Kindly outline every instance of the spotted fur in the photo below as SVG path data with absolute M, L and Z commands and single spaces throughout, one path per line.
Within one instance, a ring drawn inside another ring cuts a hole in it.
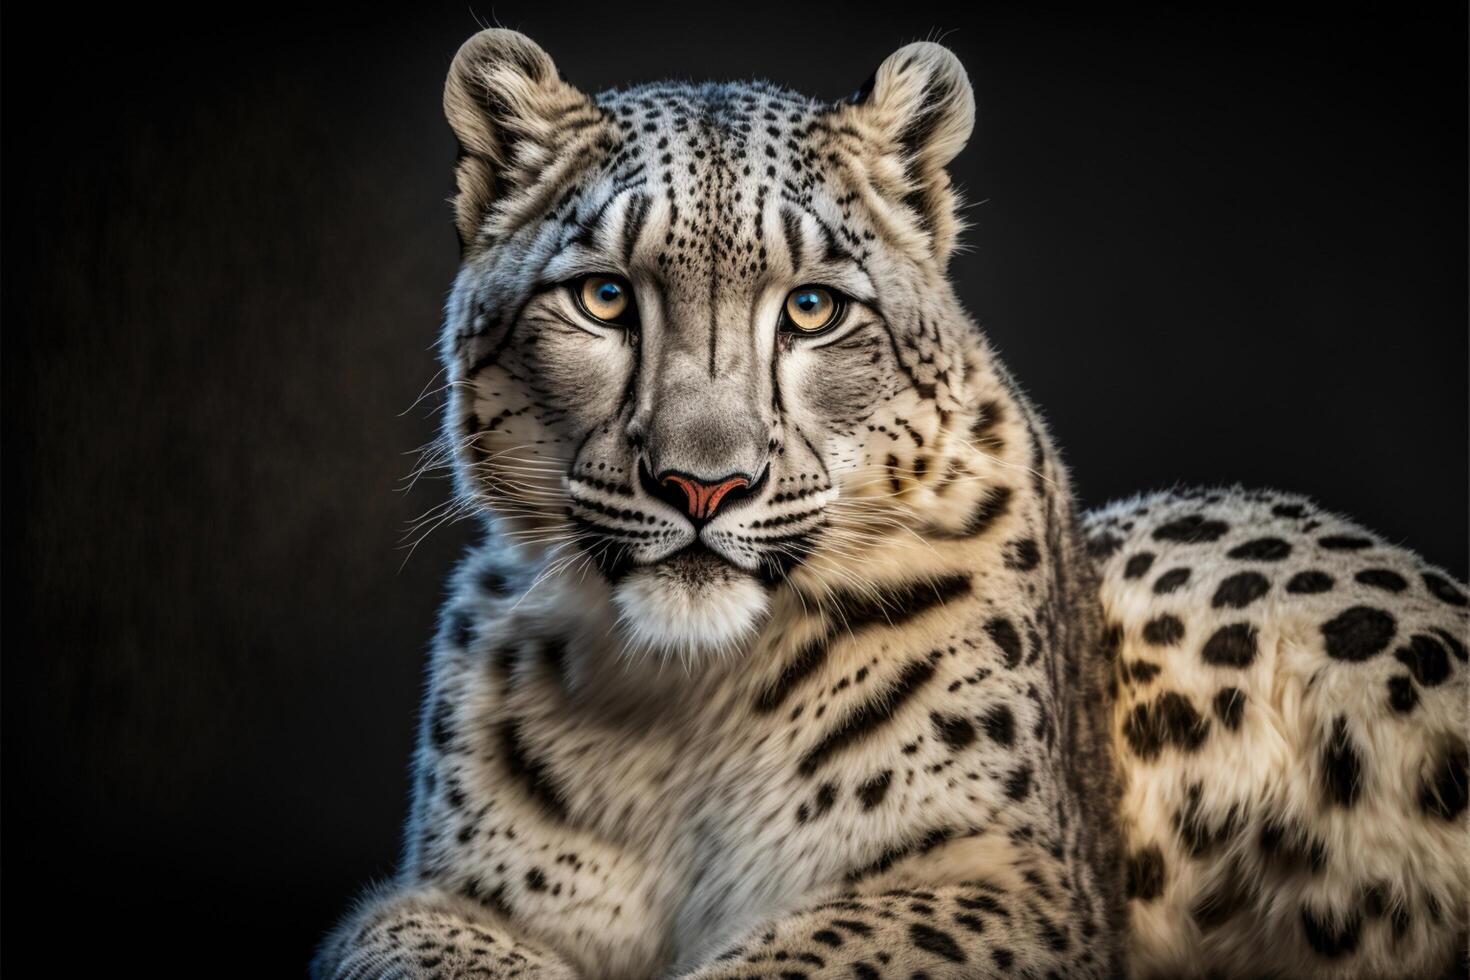
M 1430 977 L 1464 975 L 1455 952 L 1464 949 L 1470 857 L 1466 836 L 1466 593 L 1446 573 L 1302 497 L 1236 489 L 1153 495 L 1117 504 L 1086 518 L 1093 549 L 1102 559 L 1104 606 L 1117 646 L 1114 746 L 1125 773 L 1122 809 L 1135 973 L 1149 977 Z
M 1098 517 L 1089 554 L 1062 466 L 1041 421 L 959 305 L 944 272 L 960 225 L 946 166 L 969 136 L 975 106 L 963 68 L 937 44 L 901 48 L 850 101 L 823 103 L 762 83 L 651 85 L 587 96 L 565 82 L 544 52 L 520 35 L 496 29 L 468 41 L 451 68 L 444 105 L 461 146 L 455 209 L 465 257 L 448 308 L 441 352 L 450 377 L 443 444 L 456 469 L 459 504 L 485 517 L 486 537 L 458 569 L 431 660 L 404 857 L 396 879 L 364 897 L 326 942 L 312 968 L 316 977 L 1113 977 L 1124 971 L 1129 897 L 1173 909 L 1183 891 L 1222 877 L 1205 862 L 1237 847 L 1216 816 L 1228 781 L 1186 783 L 1163 818 L 1137 797 L 1143 778 L 1257 731 L 1261 645 L 1277 635 L 1255 570 L 1272 548 L 1241 539 L 1249 559 L 1230 557 L 1243 523 L 1193 505 L 1148 532 L 1161 542 L 1151 558 L 1126 544 L 1141 518 Z M 1369 812 L 1361 717 L 1342 708 L 1279 762 L 1312 771 L 1328 806 Z M 1464 743 L 1446 734 L 1422 769 L 1420 819 L 1436 833 L 1462 828 Z M 829 334 L 802 338 L 776 330 L 782 297 L 805 282 L 834 286 L 851 299 L 842 323 Z M 564 284 L 590 273 L 615 273 L 633 284 L 637 329 L 611 329 L 582 316 Z M 1425 732 L 1440 660 L 1426 644 L 1461 620 L 1417 621 L 1405 637 L 1410 729 Z M 649 476 L 666 471 L 712 482 L 734 472 L 750 486 L 706 522 L 687 519 Z M 1196 548 L 1198 565 L 1140 622 L 1118 611 L 1170 549 Z M 1157 652 L 1193 643 L 1205 618 L 1230 615 L 1199 656 L 1227 676 L 1202 699 Z M 1319 947 L 1345 947 L 1339 907 L 1286 892 L 1309 915 Z M 1354 652 L 1384 628 L 1359 612 L 1322 641 Z M 1404 939 L 1427 962 L 1445 948 L 1444 931 L 1417 922 Z M 1386 557 L 1360 587 L 1381 592 L 1406 570 Z M 1441 878 L 1434 896 L 1448 921 L 1464 898 Z M 1145 923 L 1139 968 L 1167 963 Z M 1308 840 L 1283 824 L 1278 849 L 1314 855 Z M 1390 881 L 1381 907 L 1390 918 L 1402 904 Z M 1185 875 L 1179 847 L 1206 870 Z M 1390 605 L 1398 636 L 1407 594 Z

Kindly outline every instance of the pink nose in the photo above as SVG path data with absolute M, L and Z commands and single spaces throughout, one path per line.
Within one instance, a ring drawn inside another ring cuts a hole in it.
M 677 474 L 666 474 L 659 480 L 663 486 L 675 486 L 682 490 L 686 500 L 685 509 L 692 519 L 703 521 L 712 517 L 727 494 L 733 490 L 750 486 L 749 481 L 745 476 L 732 476 L 711 484 Z

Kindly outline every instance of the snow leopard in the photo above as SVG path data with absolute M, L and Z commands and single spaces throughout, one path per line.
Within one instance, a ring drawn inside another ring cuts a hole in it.
M 514 31 L 486 29 L 452 61 L 443 102 L 459 146 L 453 214 L 463 256 L 444 319 L 440 353 L 448 375 L 441 447 L 453 470 L 456 504 L 479 517 L 483 535 L 455 572 L 430 658 L 400 870 L 361 896 L 313 960 L 316 978 L 894 978 L 1433 975 L 1456 960 L 1466 913 L 1465 590 L 1442 571 L 1300 497 L 1241 489 L 1160 493 L 1083 515 L 1045 422 L 957 298 L 948 271 L 963 225 L 949 166 L 975 127 L 975 96 L 960 60 L 935 42 L 899 48 L 849 98 L 824 102 L 763 82 L 645 84 L 588 95 L 566 81 L 541 47 Z

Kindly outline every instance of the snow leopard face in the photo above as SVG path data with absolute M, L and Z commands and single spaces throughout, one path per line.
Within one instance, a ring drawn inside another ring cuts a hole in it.
M 458 454 L 460 489 L 564 568 L 600 574 L 634 641 L 667 651 L 718 650 L 759 626 L 773 590 L 792 577 L 839 566 L 893 507 L 916 507 L 915 495 L 964 477 L 957 464 L 978 340 L 944 275 L 956 233 L 955 196 L 944 168 L 970 136 L 975 103 L 963 69 L 946 49 L 914 44 L 893 55 L 850 100 L 828 104 L 762 83 L 656 84 L 586 96 L 562 80 L 546 53 L 518 34 L 489 30 L 459 53 L 446 86 L 446 111 L 461 145 L 455 213 L 464 251 L 441 347 L 452 380 L 446 431 Z M 946 502 L 923 501 L 941 522 Z

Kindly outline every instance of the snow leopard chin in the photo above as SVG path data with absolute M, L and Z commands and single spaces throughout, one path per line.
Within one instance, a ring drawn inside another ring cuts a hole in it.
M 688 549 L 658 563 L 633 570 L 618 582 L 611 595 L 630 652 L 688 659 L 732 653 L 755 637 L 770 611 L 768 591 L 756 579 L 703 548 Z

